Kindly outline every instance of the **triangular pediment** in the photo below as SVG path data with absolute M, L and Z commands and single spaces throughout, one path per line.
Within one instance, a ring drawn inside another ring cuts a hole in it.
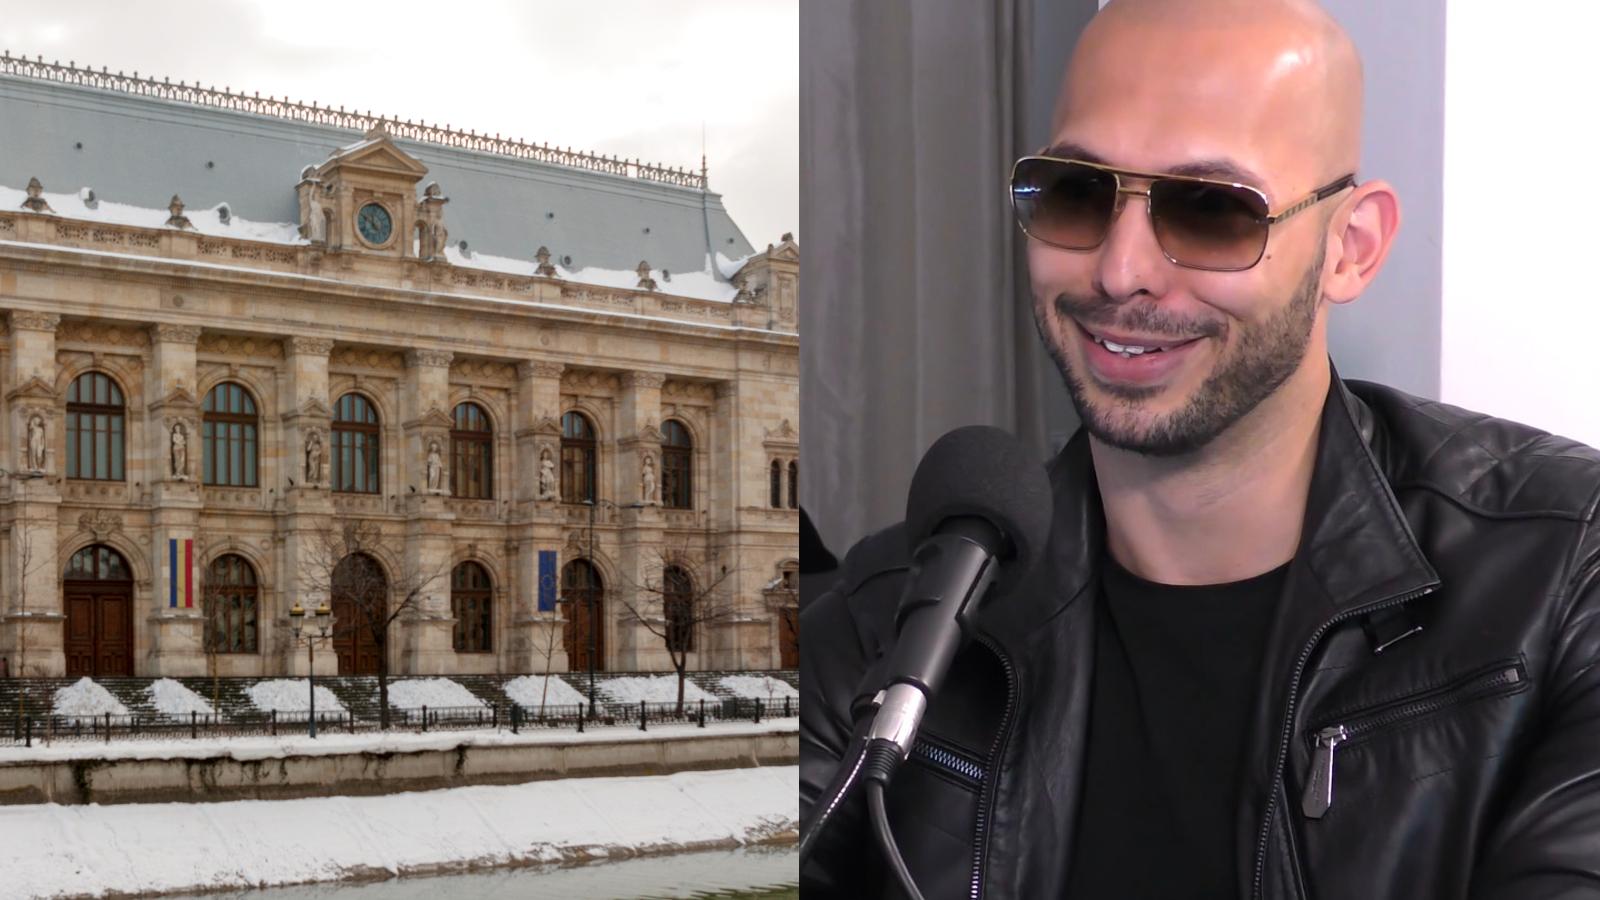
M 26 382 L 6 393 L 6 400 L 11 401 L 32 399 L 53 402 L 57 396 L 57 390 L 51 385 L 35 374 Z
M 402 423 L 404 428 L 417 428 L 450 429 L 454 424 L 452 418 L 438 407 L 432 407 L 419 418 Z
M 195 396 L 184 387 L 176 387 L 166 396 L 151 404 L 151 410 L 159 410 L 169 408 L 174 408 L 180 410 L 193 410 L 198 404 Z
M 362 140 L 338 149 L 330 157 L 318 170 L 318 176 L 325 180 L 338 169 L 360 170 L 402 177 L 413 182 L 418 181 L 426 175 L 428 170 L 424 164 L 398 147 L 386 132 L 374 128 Z

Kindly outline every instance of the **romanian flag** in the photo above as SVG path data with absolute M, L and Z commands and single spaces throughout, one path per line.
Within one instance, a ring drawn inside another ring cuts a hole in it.
M 193 539 L 169 539 L 169 608 L 194 608 L 195 594 L 193 556 Z

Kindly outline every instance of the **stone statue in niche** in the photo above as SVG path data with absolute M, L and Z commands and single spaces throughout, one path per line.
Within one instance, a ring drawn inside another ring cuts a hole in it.
M 641 486 L 641 498 L 644 503 L 650 505 L 657 505 L 657 477 L 653 455 L 645 454 L 642 461 Z
M 42 415 L 35 414 L 29 420 L 27 428 L 27 444 L 28 466 L 33 471 L 43 471 L 45 467 L 46 453 L 45 426 Z
M 556 474 L 553 461 L 549 450 L 542 451 L 539 467 L 538 484 L 538 500 L 555 500 L 557 496 L 556 491 Z
M 319 431 L 312 430 L 307 437 L 305 448 L 305 481 L 310 485 L 316 485 L 322 483 L 323 469 L 323 446 Z
M 171 451 L 171 474 L 175 479 L 186 480 L 188 476 L 187 437 L 185 425 L 181 422 L 174 425 L 171 431 L 170 441 Z
M 443 467 L 440 447 L 438 441 L 430 441 L 425 464 L 427 489 L 431 492 L 442 492 Z

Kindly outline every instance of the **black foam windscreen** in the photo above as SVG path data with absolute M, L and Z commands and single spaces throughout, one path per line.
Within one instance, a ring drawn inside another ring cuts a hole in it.
M 1001 533 L 1010 547 L 1002 552 L 1001 581 L 1010 582 L 1033 564 L 1048 538 L 1052 514 L 1051 488 L 1044 468 L 1029 455 L 1015 436 L 992 426 L 964 426 L 941 436 L 927 451 L 914 474 L 906 512 L 907 534 L 912 551 L 952 517 L 975 516 L 991 522 Z

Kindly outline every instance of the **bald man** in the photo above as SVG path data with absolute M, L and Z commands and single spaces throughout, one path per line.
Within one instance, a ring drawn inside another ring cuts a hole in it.
M 888 792 L 888 819 L 911 876 L 927 898 L 1600 898 L 1600 452 L 1523 426 L 1336 376 L 1326 350 L 1327 319 L 1377 277 L 1401 222 L 1400 203 L 1391 185 L 1359 176 L 1362 67 L 1349 38 L 1315 5 L 1273 0 L 1116 0 L 1085 30 L 1068 67 L 1049 148 L 1016 162 L 1011 198 L 1025 236 L 1038 332 L 1062 373 L 1084 426 L 1053 463 L 1054 523 L 1046 558 L 1007 599 L 986 608 Z M 910 563 L 900 527 L 864 539 L 844 560 L 841 581 L 803 614 L 801 762 L 805 897 L 900 895 L 873 840 L 860 790 L 837 800 L 853 779 Z

